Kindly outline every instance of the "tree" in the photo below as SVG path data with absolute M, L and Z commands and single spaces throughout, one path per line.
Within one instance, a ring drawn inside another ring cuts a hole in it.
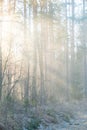
M 0 21 L 0 26 L 1 30 L 0 33 L 1 31 L 0 38 L 0 99 L 1 101 L 2 93 L 2 23 Z M 3 1 L 0 1 L 0 16 L 2 16 L 3 10 L 2 9 L 3 5 Z

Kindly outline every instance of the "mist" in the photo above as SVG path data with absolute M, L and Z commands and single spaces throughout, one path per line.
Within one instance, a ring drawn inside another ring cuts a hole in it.
M 87 106 L 86 104 L 87 94 L 87 38 L 86 34 L 87 30 L 87 0 L 79 0 L 78 2 L 75 0 L 11 0 L 1 0 L 0 3 L 0 123 L 0 130 L 63 130 L 86 130 L 87 126 L 87 114 L 86 110 Z

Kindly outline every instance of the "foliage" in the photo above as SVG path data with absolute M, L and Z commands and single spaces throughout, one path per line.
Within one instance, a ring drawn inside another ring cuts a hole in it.
M 32 119 L 31 120 L 26 127 L 26 129 L 31 130 L 37 130 L 41 122 L 38 118 L 35 117 Z
M 62 119 L 67 122 L 70 123 L 72 121 L 70 120 L 74 118 L 74 117 L 72 113 L 70 112 L 63 112 L 62 115 Z
M 27 108 L 25 107 L 29 106 L 29 99 L 25 99 L 24 102 L 24 107 Z

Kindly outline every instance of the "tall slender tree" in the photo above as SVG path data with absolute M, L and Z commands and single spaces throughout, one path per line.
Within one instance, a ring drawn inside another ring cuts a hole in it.
M 86 21 L 85 16 L 86 18 L 86 11 L 85 13 L 86 9 L 86 5 L 84 4 L 86 4 L 86 0 L 83 0 L 83 20 L 84 18 L 83 25 L 83 34 L 84 32 L 83 36 L 84 36 L 83 40 L 84 52 L 84 82 L 85 94 L 86 98 L 87 96 L 87 55 L 86 57 L 87 53 L 87 51 L 86 53 L 87 49 L 86 51 L 87 47 L 86 40 L 86 34 L 85 36 L 86 30 Z M 85 26 L 84 27 L 84 25 L 85 25 Z
M 1 27 L 0 31 L 1 29 L 0 34 L 1 32 L 0 37 L 0 99 L 1 101 L 2 93 L 2 22 L 0 22 L 0 29 Z M 3 6 L 3 1 L 1 0 L 0 3 L 0 16 L 4 15 L 2 14 L 3 12 L 3 8 L 2 10 Z

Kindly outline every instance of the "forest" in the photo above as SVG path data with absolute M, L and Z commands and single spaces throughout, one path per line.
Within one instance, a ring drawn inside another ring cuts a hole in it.
M 87 33 L 87 0 L 0 0 L 0 130 L 87 130 Z

